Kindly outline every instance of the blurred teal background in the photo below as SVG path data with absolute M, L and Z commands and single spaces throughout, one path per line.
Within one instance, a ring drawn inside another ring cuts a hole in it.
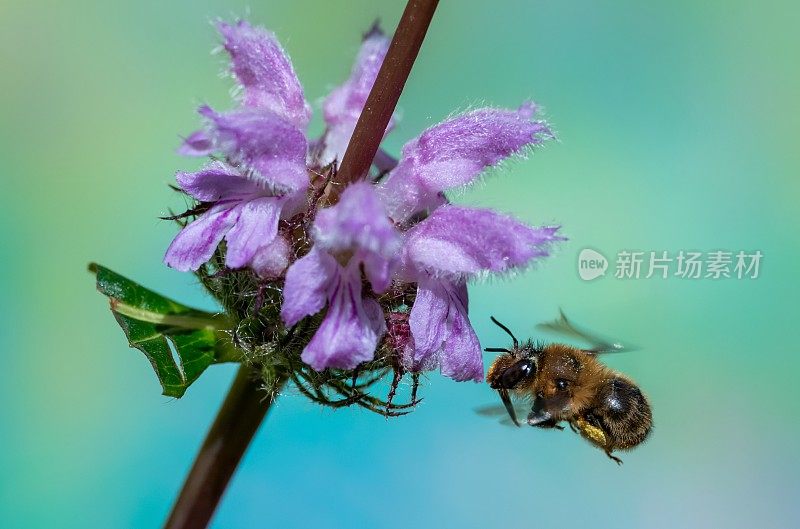
M 615 527 L 799 527 L 800 521 L 798 294 L 798 234 L 800 94 L 800 6 L 795 2 L 508 1 L 498 4 L 444 0 L 400 104 L 403 118 L 387 143 L 391 150 L 452 112 L 488 103 L 512 107 L 528 96 L 543 104 L 561 139 L 524 160 L 510 163 L 457 200 L 499 208 L 535 223 L 560 222 L 570 239 L 549 261 L 522 275 L 472 286 L 472 319 L 484 345 L 503 345 L 507 338 L 488 321 L 494 314 L 521 335 L 535 334 L 534 323 L 553 318 L 561 306 L 579 323 L 642 346 L 636 353 L 608 358 L 609 364 L 635 377 L 653 401 L 656 425 L 650 442 L 627 455 L 621 468 L 571 433 L 505 428 L 473 413 L 475 407 L 496 401 L 486 385 L 456 384 L 433 374 L 425 381 L 423 404 L 411 416 L 389 421 L 358 409 L 320 410 L 289 389 L 257 435 L 215 519 L 214 527 Z M 177 169 L 192 169 L 199 163 L 173 154 L 180 135 L 195 130 L 197 103 L 228 108 L 230 80 L 219 78 L 225 57 L 208 53 L 219 42 L 209 20 L 245 14 L 279 34 L 313 102 L 346 77 L 362 31 L 378 16 L 393 29 L 403 2 L 341 1 L 5 1 L 0 4 L 0 172 L 3 186 L 0 345 L 3 350 L 0 525 L 10 528 L 150 528 L 161 524 L 234 373 L 233 366 L 212 367 L 179 401 L 162 397 L 155 377 L 141 353 L 129 348 L 84 267 L 94 259 L 180 301 L 213 310 L 192 277 L 165 268 L 160 261 L 175 228 L 155 217 L 183 203 L 166 187 Z M 586 246 L 612 257 L 619 250 L 762 250 L 764 258 L 758 280 L 579 280 L 576 254 Z

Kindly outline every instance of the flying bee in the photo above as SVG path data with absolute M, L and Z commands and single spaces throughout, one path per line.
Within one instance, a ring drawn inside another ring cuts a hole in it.
M 486 348 L 485 351 L 502 353 L 495 360 L 488 371 L 487 380 L 491 388 L 496 389 L 513 423 L 520 427 L 512 398 L 527 399 L 532 405 L 526 423 L 534 427 L 564 429 L 559 423 L 566 422 L 574 431 L 605 452 L 608 457 L 621 465 L 622 461 L 611 453 L 616 450 L 630 450 L 646 439 L 652 427 L 651 408 L 646 397 L 631 379 L 603 365 L 597 357 L 601 354 L 626 350 L 620 344 L 608 342 L 575 327 L 561 311 L 559 319 L 537 327 L 587 341 L 593 345 L 590 349 L 583 349 L 561 343 L 541 344 L 529 340 L 521 344 L 507 327 L 492 317 L 492 321 L 512 337 L 513 348 Z

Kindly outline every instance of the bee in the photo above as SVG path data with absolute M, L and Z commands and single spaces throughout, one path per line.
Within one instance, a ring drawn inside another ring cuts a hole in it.
M 639 445 L 647 438 L 652 426 L 651 408 L 647 398 L 634 381 L 602 364 L 597 357 L 601 354 L 626 350 L 620 344 L 608 342 L 573 326 L 562 311 L 558 319 L 538 327 L 587 341 L 594 345 L 588 350 L 560 343 L 541 344 L 529 340 L 521 344 L 508 328 L 493 317 L 492 321 L 510 336 L 514 345 L 510 348 L 486 348 L 485 351 L 501 353 L 492 364 L 487 375 L 487 381 L 491 388 L 497 390 L 508 414 L 515 425 L 521 426 L 511 397 L 528 400 L 531 405 L 526 424 L 534 427 L 564 429 L 559 423 L 566 422 L 572 430 L 606 453 L 608 457 L 621 465 L 622 460 L 611 453 L 617 450 L 629 450 Z

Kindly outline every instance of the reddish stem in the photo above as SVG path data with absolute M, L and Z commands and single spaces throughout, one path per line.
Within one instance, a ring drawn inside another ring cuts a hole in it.
M 439 0 L 409 0 L 394 35 L 383 63 L 360 116 L 339 168 L 336 178 L 337 183 L 346 184 L 359 180 L 366 176 L 373 161 L 425 36 Z
M 243 363 L 239 369 L 232 385 L 205 440 L 198 453 L 179 496 L 165 525 L 164 529 L 201 529 L 207 526 L 239 462 L 283 384 L 282 379 L 268 392 L 263 391 L 256 379 L 261 376 Z

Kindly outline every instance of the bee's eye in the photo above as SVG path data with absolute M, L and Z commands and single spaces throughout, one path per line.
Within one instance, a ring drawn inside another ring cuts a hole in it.
M 558 390 L 565 390 L 569 385 L 569 381 L 568 381 L 564 379 L 557 379 L 555 383 Z

